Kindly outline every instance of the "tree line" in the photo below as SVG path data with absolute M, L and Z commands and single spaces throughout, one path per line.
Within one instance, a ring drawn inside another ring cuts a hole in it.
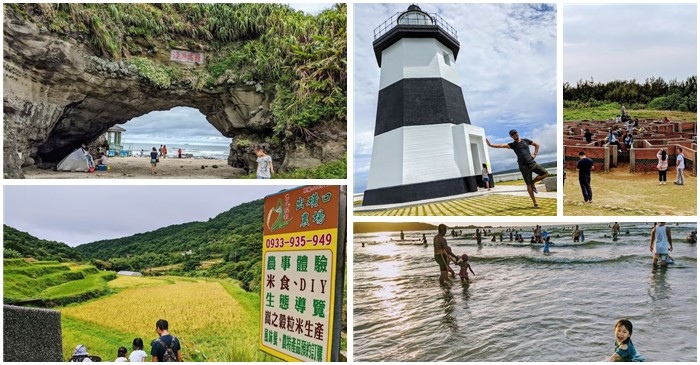
M 595 82 L 592 78 L 588 80 L 579 80 L 574 86 L 567 82 L 563 85 L 563 96 L 565 103 L 565 107 L 598 106 L 597 104 L 615 102 L 628 106 L 633 109 L 675 110 L 685 112 L 697 112 L 697 76 L 689 76 L 684 82 L 674 79 L 667 81 L 660 77 L 647 78 L 642 84 L 636 80 L 617 80 L 606 82 Z

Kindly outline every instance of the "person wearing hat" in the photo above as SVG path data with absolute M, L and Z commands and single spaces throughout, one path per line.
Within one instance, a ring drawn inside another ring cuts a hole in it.
M 92 362 L 92 361 L 89 356 L 84 345 L 80 344 L 78 345 L 77 345 L 72 356 L 70 360 L 70 362 Z
M 536 199 L 534 195 L 537 191 L 535 184 L 548 176 L 548 171 L 534 161 L 539 151 L 539 145 L 534 141 L 527 139 L 521 139 L 516 129 L 511 129 L 509 132 L 510 137 L 513 138 L 513 142 L 506 144 L 492 144 L 486 139 L 487 146 L 495 148 L 508 148 L 513 150 L 516 154 L 519 167 L 527 187 L 527 191 L 533 202 L 534 208 L 539 208 Z M 534 153 L 530 153 L 530 145 L 534 146 Z M 539 175 L 533 179 L 533 172 Z

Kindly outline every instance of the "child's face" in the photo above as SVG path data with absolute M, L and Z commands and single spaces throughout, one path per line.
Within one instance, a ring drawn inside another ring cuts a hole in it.
M 618 343 L 622 343 L 627 340 L 630 336 L 630 334 L 628 330 L 625 326 L 621 325 L 620 325 L 615 328 L 615 336 Z
M 263 151 L 261 150 L 256 150 L 256 155 L 259 157 L 263 155 Z

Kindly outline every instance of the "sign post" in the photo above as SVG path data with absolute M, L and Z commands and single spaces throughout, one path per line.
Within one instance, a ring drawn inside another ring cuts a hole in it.
M 261 310 L 259 346 L 261 350 L 288 361 L 338 361 L 340 346 L 340 326 L 342 311 L 342 298 L 345 264 L 346 194 L 344 186 L 306 186 L 265 197 L 262 261 Z

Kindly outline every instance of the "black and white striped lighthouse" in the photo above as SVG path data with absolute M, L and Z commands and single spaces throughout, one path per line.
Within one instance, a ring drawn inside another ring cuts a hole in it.
M 455 63 L 460 47 L 456 31 L 437 14 L 429 14 L 412 4 L 407 10 L 396 14 L 375 29 L 373 47 L 381 71 L 374 139 L 367 189 L 364 194 L 363 205 L 393 204 L 449 196 L 477 191 L 479 185 L 484 186 L 481 178 L 482 164 L 489 162 L 484 129 L 471 124 L 458 78 Z

